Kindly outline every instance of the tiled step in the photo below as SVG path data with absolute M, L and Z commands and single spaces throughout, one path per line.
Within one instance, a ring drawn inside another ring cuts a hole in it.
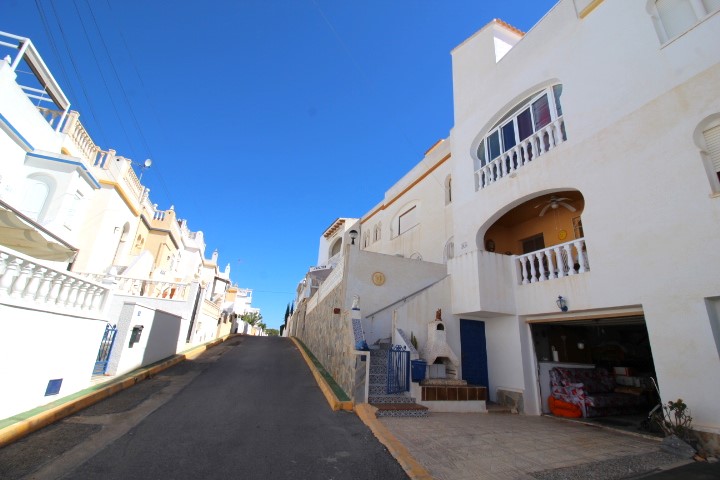
M 374 394 L 376 395 L 371 394 L 368 399 L 368 403 L 373 404 L 384 404 L 388 403 L 393 404 L 399 404 L 416 403 L 416 398 L 403 395 Z
M 370 374 L 369 383 L 371 385 L 386 385 L 387 383 L 387 379 L 388 377 L 386 372 L 382 373 L 372 373 Z
M 388 368 L 386 364 L 384 365 L 371 365 L 370 368 L 370 374 L 386 374 L 386 376 L 388 372 Z
M 399 404 L 383 403 L 371 404 L 378 409 L 375 413 L 376 417 L 424 417 L 428 416 L 428 408 L 424 406 L 412 403 L 413 404 Z

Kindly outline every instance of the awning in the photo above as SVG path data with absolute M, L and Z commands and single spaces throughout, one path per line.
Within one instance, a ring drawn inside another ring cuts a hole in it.
M 37 259 L 62 262 L 72 262 L 77 254 L 77 249 L 68 244 L 38 224 L 0 200 L 0 245 L 4 246 Z

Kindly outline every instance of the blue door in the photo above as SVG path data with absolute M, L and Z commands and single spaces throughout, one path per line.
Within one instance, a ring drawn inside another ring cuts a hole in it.
M 475 385 L 488 386 L 488 370 L 486 344 L 485 325 L 483 321 L 469 320 L 460 319 L 460 324 L 461 346 L 462 353 L 461 357 L 463 378 L 470 384 Z

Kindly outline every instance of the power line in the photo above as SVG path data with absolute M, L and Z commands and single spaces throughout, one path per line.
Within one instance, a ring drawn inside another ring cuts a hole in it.
M 96 65 L 106 90 L 112 106 L 122 130 L 128 142 L 129 147 L 132 149 L 132 141 L 131 141 L 118 110 L 106 79 L 94 48 L 91 41 L 80 12 L 75 1 L 73 1 L 74 6 L 81 24 L 82 29 Z M 54 4 L 51 2 L 53 9 L 54 11 Z

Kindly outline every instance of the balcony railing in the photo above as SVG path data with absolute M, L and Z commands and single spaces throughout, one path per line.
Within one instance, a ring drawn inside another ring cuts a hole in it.
M 0 298 L 14 299 L 41 308 L 59 309 L 89 315 L 97 315 L 101 312 L 110 293 L 110 289 L 103 285 L 62 270 L 56 270 L 40 263 L 35 259 L 3 248 L 0 252 Z
M 584 238 L 582 238 L 519 256 L 513 256 L 513 261 L 517 268 L 519 281 L 521 285 L 562 278 L 586 272 L 590 270 Z
M 190 289 L 190 284 L 127 277 L 116 275 L 92 274 L 81 274 L 84 276 L 97 282 L 101 282 L 106 285 L 114 285 L 114 289 L 115 293 L 120 294 L 138 296 L 150 298 L 159 298 L 171 300 L 186 300 Z
M 503 177 L 512 175 L 519 169 L 538 157 L 548 152 L 566 140 L 564 120 L 562 116 L 548 124 L 483 166 L 475 172 L 476 189 L 483 189 Z

